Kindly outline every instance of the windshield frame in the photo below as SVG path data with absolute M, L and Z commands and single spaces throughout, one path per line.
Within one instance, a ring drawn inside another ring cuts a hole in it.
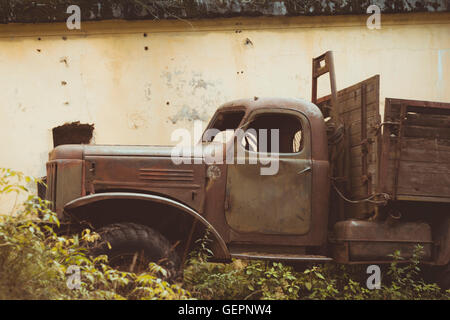
M 241 119 L 236 128 L 229 128 L 222 130 L 220 130 L 220 132 L 225 131 L 230 129 L 235 131 L 243 125 L 248 115 L 248 109 L 242 106 L 237 106 L 232 108 L 222 109 L 217 110 L 211 119 L 207 126 L 202 135 L 201 142 L 202 143 L 212 143 L 214 139 L 206 139 L 206 132 L 211 129 L 214 129 L 214 126 L 213 126 L 219 115 L 227 113 L 234 113 L 243 112 L 243 115 Z

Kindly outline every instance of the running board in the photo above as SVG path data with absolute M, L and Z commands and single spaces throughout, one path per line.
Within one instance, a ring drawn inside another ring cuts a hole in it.
M 301 262 L 328 262 L 333 260 L 332 258 L 324 256 L 318 255 L 313 255 L 291 254 L 278 254 L 270 253 L 270 254 L 254 252 L 241 252 L 239 253 L 231 253 L 231 257 L 233 258 L 247 260 L 265 260 L 278 261 Z

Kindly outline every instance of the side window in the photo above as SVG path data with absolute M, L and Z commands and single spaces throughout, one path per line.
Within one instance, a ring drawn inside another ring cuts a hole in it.
M 295 133 L 294 138 L 292 142 L 293 144 L 292 149 L 293 147 L 293 152 L 300 152 L 303 148 L 302 130 L 300 130 Z
M 300 152 L 303 148 L 303 138 L 301 122 L 300 118 L 292 114 L 264 113 L 265 114 L 256 115 L 249 125 L 242 140 L 242 144 L 246 150 L 259 152 L 263 151 L 260 147 L 266 147 L 268 152 L 273 152 L 270 150 L 272 145 L 276 141 L 271 141 L 272 137 L 272 130 L 277 129 L 279 133 L 278 138 L 279 153 L 295 153 Z M 267 140 L 266 144 L 264 144 L 262 139 Z M 265 133 L 266 137 L 262 136 Z

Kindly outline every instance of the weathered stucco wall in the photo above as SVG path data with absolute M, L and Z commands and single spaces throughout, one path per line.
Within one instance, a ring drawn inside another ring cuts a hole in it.
M 197 21 L 148 21 L 84 22 L 81 31 L 68 31 L 63 24 L 19 25 L 0 25 L 0 86 L 2 90 L 2 100 L 0 106 L 0 166 L 14 168 L 35 176 L 44 176 L 48 152 L 52 147 L 51 129 L 66 122 L 77 121 L 95 124 L 94 142 L 100 144 L 175 144 L 169 140 L 173 130 L 182 127 L 192 129 L 194 119 L 208 121 L 218 105 L 231 99 L 258 96 L 280 96 L 310 99 L 311 81 L 311 58 L 329 50 L 334 50 L 338 89 L 343 88 L 375 74 L 381 74 L 381 98 L 390 97 L 444 101 L 450 101 L 450 15 L 446 13 L 432 14 L 383 15 L 381 30 L 368 30 L 365 24 L 367 16 L 254 18 L 240 18 Z

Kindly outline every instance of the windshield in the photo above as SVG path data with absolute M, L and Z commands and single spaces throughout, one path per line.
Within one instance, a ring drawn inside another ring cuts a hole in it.
M 238 127 L 245 113 L 244 111 L 225 111 L 217 114 L 211 126 L 205 132 L 203 136 L 203 142 L 212 142 L 225 143 L 232 139 L 234 132 Z

